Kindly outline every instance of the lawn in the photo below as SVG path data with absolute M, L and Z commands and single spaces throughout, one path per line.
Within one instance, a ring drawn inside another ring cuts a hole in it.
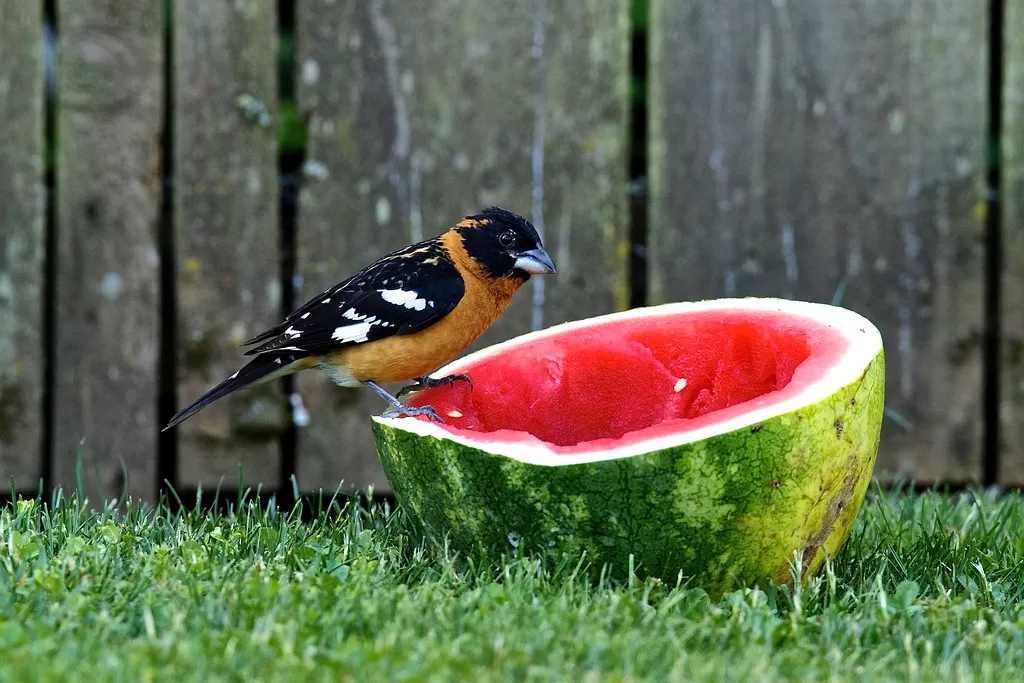
M 701 590 L 641 580 L 590 583 L 577 557 L 549 566 L 524 558 L 490 566 L 424 549 L 404 526 L 401 511 L 323 503 L 321 511 L 272 511 L 249 501 L 224 514 L 144 509 L 95 512 L 69 501 L 52 507 L 24 500 L 0 512 L 0 677 L 4 680 L 455 680 L 627 681 L 822 679 L 925 680 L 1019 680 L 1024 674 L 1024 533 L 1024 500 L 1018 495 L 875 492 L 863 510 L 852 538 L 830 568 L 797 591 L 774 587 L 733 592 L 714 602 Z

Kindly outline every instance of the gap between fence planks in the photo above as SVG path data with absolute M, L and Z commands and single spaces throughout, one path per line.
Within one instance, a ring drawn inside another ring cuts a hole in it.
M 56 356 L 54 400 L 54 485 L 75 488 L 79 454 L 86 491 L 93 501 L 126 493 L 152 499 L 155 488 L 159 262 L 157 235 L 161 191 L 160 140 L 163 82 L 162 10 L 159 3 L 97 3 L 84 0 L 59 0 L 60 36 L 57 125 L 57 173 Z
M 1001 408 L 1000 481 L 1007 484 L 1024 485 L 1024 371 L 1024 40 L 1024 8 L 1020 2 L 1007 2 L 1005 6 L 1004 44 L 1003 135 L 1001 142 L 1002 184 L 1002 257 L 1005 261 L 1002 277 L 1002 337 Z
M 0 482 L 6 490 L 12 477 L 17 489 L 35 489 L 39 484 L 43 461 L 42 446 L 44 379 L 43 306 L 44 198 L 44 74 L 42 8 L 40 3 L 19 2 L 0 5 L 0 119 L 5 127 L 0 139 L 0 277 Z
M 781 3 L 768 1 L 703 3 L 656 0 L 652 9 L 651 108 L 651 293 L 656 301 L 735 295 L 782 296 L 827 302 L 840 295 L 842 304 L 866 315 L 881 327 L 887 355 L 887 417 L 876 472 L 883 480 L 903 475 L 922 481 L 974 481 L 980 476 L 983 304 L 984 201 L 987 4 L 970 1 Z
M 201 0 L 177 0 L 174 5 L 174 218 L 178 308 L 177 326 L 178 406 L 183 408 L 244 364 L 240 343 L 280 320 L 279 185 L 277 167 L 277 29 L 274 3 L 263 0 L 240 0 L 232 3 Z M 183 489 L 246 486 L 278 488 L 279 438 L 287 417 L 278 381 L 240 391 L 209 406 L 178 426 L 179 484 Z
M 496 203 L 536 221 L 560 271 L 543 281 L 542 302 L 534 284 L 523 288 L 506 314 L 473 348 L 498 342 L 529 329 L 624 308 L 627 302 L 628 230 L 626 208 L 628 61 L 628 3 L 591 0 L 576 3 L 534 2 L 335 2 L 308 0 L 298 6 L 297 38 L 300 109 L 309 119 L 308 162 L 299 211 L 297 268 L 304 278 L 299 303 L 394 248 L 439 233 L 464 216 Z M 299 486 L 305 490 L 332 489 L 343 479 L 345 486 L 387 488 L 371 439 L 369 417 L 385 407 L 370 391 L 338 388 L 319 376 L 303 375 L 297 381 L 312 422 L 299 431 Z

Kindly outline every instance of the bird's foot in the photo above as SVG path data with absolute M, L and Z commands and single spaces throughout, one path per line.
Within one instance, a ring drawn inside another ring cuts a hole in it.
M 403 415 L 408 416 L 416 416 L 425 415 L 433 421 L 443 422 L 442 418 L 438 415 L 432 407 L 428 405 L 417 407 L 409 406 L 405 404 L 400 403 L 393 405 L 381 414 L 386 418 L 395 418 Z
M 403 415 L 411 416 L 427 415 L 432 421 L 443 422 L 431 406 L 413 407 L 401 402 L 398 398 L 389 394 L 385 389 L 375 382 L 371 380 L 364 380 L 363 383 L 374 391 L 391 406 L 381 414 L 386 418 L 395 418 Z
M 399 390 L 396 395 L 399 398 L 407 393 L 442 386 L 448 386 L 453 385 L 458 381 L 464 381 L 469 384 L 470 390 L 473 391 L 473 383 L 469 376 L 465 374 L 454 374 L 438 378 L 426 376 L 415 378 L 414 382 Z

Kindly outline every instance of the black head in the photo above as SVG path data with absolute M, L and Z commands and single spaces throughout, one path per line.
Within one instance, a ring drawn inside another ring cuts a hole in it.
M 476 215 L 470 216 L 457 230 L 463 238 L 464 245 L 469 255 L 484 266 L 491 277 L 516 277 L 526 280 L 533 274 L 556 274 L 556 266 L 543 247 L 541 239 L 533 225 L 523 217 L 499 207 L 490 207 Z

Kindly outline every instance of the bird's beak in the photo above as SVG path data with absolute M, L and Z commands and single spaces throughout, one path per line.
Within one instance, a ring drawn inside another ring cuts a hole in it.
M 515 262 L 514 267 L 532 274 L 555 274 L 557 271 L 555 264 L 551 258 L 543 248 L 539 248 L 519 253 Z

